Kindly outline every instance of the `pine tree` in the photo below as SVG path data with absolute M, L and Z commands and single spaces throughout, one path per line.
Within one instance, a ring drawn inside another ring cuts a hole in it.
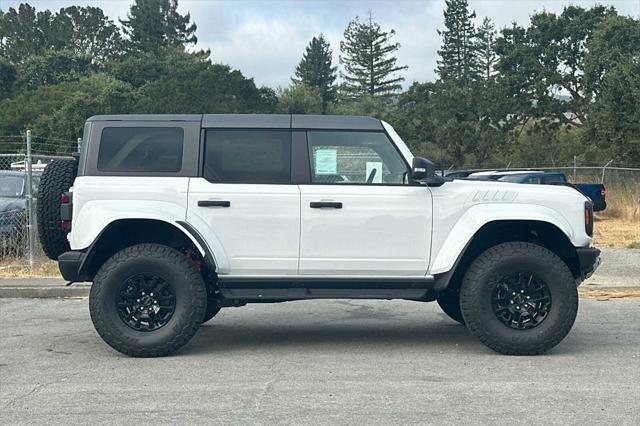
M 318 37 L 314 37 L 306 48 L 302 58 L 295 71 L 295 76 L 292 80 L 297 83 L 302 83 L 307 86 L 318 89 L 322 98 L 322 113 L 326 114 L 329 102 L 336 100 L 336 89 L 334 83 L 337 77 L 336 73 L 337 67 L 332 67 L 332 54 L 329 44 L 321 33 Z
M 478 65 L 484 79 L 489 81 L 495 73 L 494 67 L 498 60 L 495 50 L 495 46 L 496 30 L 490 18 L 485 17 L 481 26 L 477 29 L 476 52 Z
M 402 88 L 400 84 L 405 78 L 397 75 L 398 71 L 406 70 L 409 66 L 397 66 L 397 58 L 391 55 L 400 48 L 400 44 L 391 41 L 396 31 L 383 31 L 379 24 L 375 23 L 370 13 L 368 22 L 361 22 L 358 17 L 349 23 L 344 33 L 344 40 L 340 45 L 341 52 L 340 61 L 344 68 L 340 75 L 345 81 L 342 88 L 345 95 L 352 98 L 358 98 L 365 95 L 374 96 L 388 96 Z
M 464 86 L 468 85 L 472 81 L 478 78 L 480 72 L 474 46 L 476 34 L 472 20 L 476 17 L 475 12 L 468 12 L 468 0 L 445 0 L 446 7 L 444 11 L 445 25 L 446 29 L 442 31 L 438 30 L 438 34 L 442 36 L 443 40 L 442 48 L 438 52 L 441 58 L 437 62 L 437 71 L 442 81 L 454 81 Z
M 178 0 L 137 0 L 130 8 L 127 20 L 120 20 L 123 27 L 123 31 L 129 38 L 129 43 L 132 50 L 147 51 L 156 51 L 164 47 L 181 46 L 198 42 L 195 34 L 196 24 L 190 24 L 190 14 L 180 15 L 177 10 L 178 6 Z

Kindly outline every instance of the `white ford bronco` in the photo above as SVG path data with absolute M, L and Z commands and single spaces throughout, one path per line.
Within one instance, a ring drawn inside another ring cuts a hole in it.
M 90 315 L 98 333 L 112 348 L 132 356 L 150 357 L 171 354 L 190 340 L 203 322 L 212 319 L 221 308 L 257 303 L 329 298 L 403 299 L 425 302 L 437 301 L 445 313 L 496 352 L 516 355 L 539 354 L 555 346 L 568 334 L 576 317 L 578 305 L 577 286 L 597 268 L 600 250 L 590 247 L 594 216 L 591 201 L 571 186 L 530 185 L 444 178 L 436 174 L 433 163 L 413 155 L 389 123 L 368 117 L 291 115 L 204 115 L 138 115 L 94 116 L 85 123 L 82 149 L 75 159 L 55 161 L 46 168 L 40 184 L 38 214 L 41 242 L 48 256 L 58 260 L 62 276 L 71 282 L 91 280 Z

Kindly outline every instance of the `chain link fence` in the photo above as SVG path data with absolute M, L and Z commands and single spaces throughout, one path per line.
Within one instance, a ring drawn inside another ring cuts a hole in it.
M 54 159 L 70 158 L 60 153 L 70 152 L 69 148 L 78 142 L 63 140 L 53 140 L 34 137 L 30 137 L 30 132 L 24 135 L 6 136 L 0 136 L 0 263 L 26 264 L 32 267 L 46 258 L 38 240 L 38 228 L 36 211 L 38 187 L 42 173 L 47 164 Z

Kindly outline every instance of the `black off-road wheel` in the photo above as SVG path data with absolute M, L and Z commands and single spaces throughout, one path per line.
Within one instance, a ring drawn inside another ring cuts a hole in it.
M 522 242 L 509 242 L 492 247 L 480 255 L 471 265 L 464 277 L 460 292 L 460 304 L 463 318 L 469 330 L 487 346 L 500 353 L 511 355 L 536 355 L 548 351 L 565 338 L 574 324 L 578 308 L 578 295 L 574 277 L 564 261 L 548 249 L 534 244 Z
M 72 185 L 77 174 L 77 163 L 75 159 L 52 160 L 44 170 L 39 184 L 37 198 L 37 218 L 39 239 L 44 252 L 50 259 L 55 260 L 63 253 L 70 250 L 69 242 L 66 237 L 69 231 L 60 229 L 60 198 L 63 192 L 68 191 Z
M 157 357 L 171 354 L 186 344 L 194 335 L 203 321 L 207 304 L 206 288 L 201 275 L 191 262 L 179 251 L 157 244 L 141 244 L 123 249 L 105 262 L 96 275 L 91 289 L 89 302 L 91 318 L 98 333 L 106 343 L 121 353 L 136 357 Z
M 443 292 L 438 295 L 437 302 L 445 314 L 455 321 L 462 325 L 465 325 L 460 306 L 459 291 L 456 289 L 451 289 Z

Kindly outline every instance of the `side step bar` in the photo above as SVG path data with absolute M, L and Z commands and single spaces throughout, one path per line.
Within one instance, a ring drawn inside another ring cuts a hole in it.
M 321 299 L 347 298 L 360 299 L 421 299 L 435 286 L 434 278 L 430 276 L 422 277 L 400 277 L 378 278 L 356 277 L 327 278 L 323 277 L 276 277 L 218 276 L 218 284 L 222 294 L 226 299 L 245 300 L 272 300 Z

